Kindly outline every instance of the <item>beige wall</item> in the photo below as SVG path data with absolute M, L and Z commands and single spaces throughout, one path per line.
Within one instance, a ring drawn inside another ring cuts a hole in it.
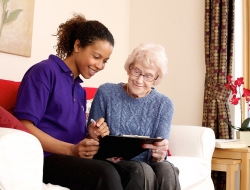
M 19 81 L 30 66 L 37 62 L 47 58 L 49 54 L 56 54 L 55 50 L 53 47 L 56 43 L 56 37 L 52 36 L 56 31 L 60 23 L 64 22 L 68 19 L 71 18 L 74 12 L 84 14 L 87 19 L 100 21 L 106 26 L 107 26 L 112 33 L 115 39 L 115 48 L 111 57 L 106 66 L 106 69 L 99 73 L 91 79 L 84 82 L 84 86 L 98 86 L 102 83 L 109 81 L 117 82 L 126 79 L 126 74 L 122 72 L 123 66 L 122 61 L 126 59 L 128 52 L 129 43 L 128 39 L 129 27 L 129 1 L 125 0 L 104 0 L 106 1 L 98 0 L 73 0 L 69 1 L 55 0 L 36 0 L 35 3 L 34 22 L 33 27 L 32 50 L 30 58 L 23 57 L 4 53 L 0 53 L 0 78 L 15 80 Z M 115 74 L 118 71 L 123 74 Z
M 157 88 L 157 90 L 167 95 L 173 100 L 175 107 L 175 112 L 173 120 L 173 124 L 180 124 L 201 125 L 202 115 L 204 73 L 205 73 L 204 50 L 204 2 L 199 0 L 129 0 L 77 0 L 67 1 L 55 0 L 51 1 L 47 0 L 40 1 L 36 0 L 35 7 L 31 58 L 28 58 L 4 53 L 0 53 L 0 77 L 6 79 L 20 81 L 26 70 L 32 65 L 38 61 L 47 58 L 50 53 L 55 54 L 53 47 L 56 43 L 56 38 L 51 36 L 56 30 L 59 24 L 70 18 L 73 12 L 81 12 L 89 19 L 99 20 L 107 26 L 113 34 L 115 39 L 115 46 L 114 51 L 105 69 L 89 80 L 86 80 L 83 85 L 96 87 L 105 82 L 126 82 L 127 78 L 123 68 L 123 64 L 131 50 L 141 42 L 152 42 L 161 44 L 165 47 L 169 60 L 169 72 L 163 82 Z
M 173 124 L 201 125 L 202 121 L 203 106 L 204 86 L 205 65 L 204 48 L 204 12 L 205 6 L 204 1 L 198 0 L 174 0 L 137 0 L 135 1 L 131 0 L 130 9 L 130 50 L 141 42 L 149 42 L 158 43 L 164 46 L 169 59 L 169 70 L 165 79 L 156 89 L 164 94 L 168 95 L 173 100 L 175 107 L 175 111 L 173 120 Z

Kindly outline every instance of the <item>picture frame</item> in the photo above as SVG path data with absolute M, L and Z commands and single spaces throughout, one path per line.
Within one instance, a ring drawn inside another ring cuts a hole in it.
M 20 1 L 10 0 L 0 0 L 0 52 L 8 53 L 27 57 L 31 57 L 32 36 L 33 28 L 34 6 L 34 0 L 24 0 Z

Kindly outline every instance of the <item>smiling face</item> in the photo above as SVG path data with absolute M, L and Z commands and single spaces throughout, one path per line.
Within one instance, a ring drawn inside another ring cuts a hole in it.
M 74 48 L 74 51 L 71 56 L 70 56 L 64 60 L 65 62 L 73 72 L 75 78 L 80 74 L 86 79 L 90 79 L 93 75 L 99 71 L 104 69 L 105 65 L 109 58 L 113 50 L 113 47 L 109 42 L 100 40 L 95 41 L 93 44 L 83 48 L 80 45 L 80 41 L 76 40 Z
M 130 69 L 128 73 L 129 78 L 128 79 L 128 83 L 129 93 L 131 94 L 135 97 L 142 97 L 146 95 L 151 89 L 151 88 L 154 84 L 155 80 L 149 82 L 145 80 L 144 80 L 144 76 L 146 77 L 147 76 L 152 76 L 153 78 L 157 78 L 157 68 L 154 66 L 153 66 L 149 68 L 146 67 L 142 64 L 138 62 L 135 62 L 131 64 Z M 134 76 L 132 70 L 133 68 L 136 72 L 142 74 L 139 76 Z

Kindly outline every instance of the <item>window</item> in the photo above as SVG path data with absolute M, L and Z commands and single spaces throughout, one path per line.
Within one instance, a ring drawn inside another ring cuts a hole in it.
M 250 70 L 250 26 L 249 22 L 250 20 L 250 4 L 249 0 L 239 0 L 235 1 L 235 23 L 234 30 L 235 28 L 234 45 L 234 54 L 233 71 L 233 75 L 235 78 L 243 76 L 244 78 L 244 87 L 248 88 L 249 90 L 250 86 L 250 74 L 249 76 Z M 230 104 L 230 108 L 232 117 L 232 123 L 237 126 L 241 122 L 240 107 L 241 106 L 231 106 Z M 250 116 L 248 110 L 247 105 L 243 103 L 243 119 Z
M 250 39 L 250 26 L 249 22 L 250 16 L 250 4 L 249 0 L 242 0 L 242 15 L 243 33 L 242 31 L 243 39 L 242 37 L 243 41 L 243 71 L 244 83 L 244 87 L 249 89 L 250 87 L 250 76 L 249 71 L 250 73 Z M 243 109 L 243 113 L 244 117 L 249 117 L 249 115 L 248 108 L 246 104 L 244 104 Z

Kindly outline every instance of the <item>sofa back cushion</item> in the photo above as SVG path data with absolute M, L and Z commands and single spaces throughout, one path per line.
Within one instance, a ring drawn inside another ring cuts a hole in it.
M 92 87 L 82 87 L 85 89 L 86 93 L 86 99 L 88 100 L 92 100 L 94 97 L 96 93 L 97 89 L 98 88 Z
M 0 106 L 4 107 L 3 108 L 11 113 L 13 113 L 14 108 L 16 103 L 16 99 L 17 93 L 20 83 L 21 82 L 17 82 L 6 80 L 0 79 Z
M 16 100 L 18 89 L 20 85 L 20 82 L 18 82 L 7 80 L 0 79 L 0 127 L 4 127 L 18 129 L 28 132 L 28 128 L 27 130 L 20 121 L 12 115 L 13 112 L 16 104 Z M 94 98 L 97 88 L 88 87 L 84 87 L 84 88 L 86 92 L 86 96 L 87 100 L 91 101 Z
M 16 102 L 16 99 L 18 90 L 20 83 L 21 82 L 18 82 L 7 80 L 0 79 L 0 106 L 1 106 L 5 109 L 11 113 L 13 113 Z M 91 87 L 82 87 L 84 88 L 86 92 L 86 96 L 87 100 L 91 100 L 94 98 L 97 88 Z

